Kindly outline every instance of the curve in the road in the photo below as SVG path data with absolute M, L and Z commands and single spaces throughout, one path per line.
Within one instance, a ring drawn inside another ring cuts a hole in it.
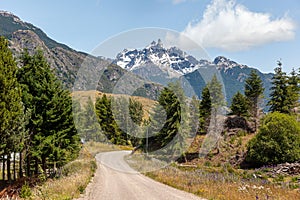
M 155 181 L 147 177 L 132 169 L 124 160 L 124 156 L 130 153 L 127 151 L 118 151 L 116 152 L 111 152 L 101 153 L 96 156 L 98 167 L 92 183 L 90 183 L 86 190 L 85 195 L 79 200 L 201 200 L 201 198 L 194 195 L 171 187 Z

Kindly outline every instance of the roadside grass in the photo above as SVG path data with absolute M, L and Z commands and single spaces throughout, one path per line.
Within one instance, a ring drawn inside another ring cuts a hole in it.
M 280 183 L 276 184 L 270 183 L 264 179 L 258 179 L 250 178 L 252 174 L 245 174 L 248 172 L 238 172 L 234 169 L 226 167 L 214 168 L 210 167 L 204 168 L 194 168 L 174 166 L 168 166 L 166 168 L 151 172 L 146 173 L 146 175 L 158 181 L 171 186 L 200 196 L 208 199 L 225 200 L 240 200 L 267 199 L 277 200 L 300 199 L 300 192 L 299 188 L 290 188 L 289 185 Z M 243 176 L 249 176 L 244 178 Z
M 61 171 L 61 175 L 59 178 L 49 179 L 41 185 L 39 185 L 31 189 L 31 195 L 26 199 L 47 200 L 69 200 L 80 197 L 80 194 L 84 193 L 85 189 L 90 182 L 97 168 L 97 164 L 95 158 L 94 158 L 97 153 L 103 152 L 125 150 L 131 150 L 131 147 L 124 146 L 120 146 L 108 144 L 95 142 L 87 142 L 83 147 L 78 158 L 64 166 Z
M 246 145 L 253 135 L 239 134 L 233 137 L 229 137 L 220 143 L 220 152 L 217 154 L 214 150 L 205 157 L 199 157 L 199 152 L 204 136 L 196 136 L 196 137 L 186 155 L 188 162 L 181 161 L 170 163 L 167 167 L 165 163 L 160 163 L 150 157 L 142 156 L 139 151 L 133 155 L 127 156 L 126 160 L 131 167 L 143 173 L 147 176 L 157 181 L 194 194 L 207 199 L 222 200 L 251 200 L 255 199 L 264 200 L 281 200 L 300 199 L 300 175 L 290 175 L 274 174 L 272 168 L 246 169 L 241 169 L 239 164 L 234 160 L 238 154 L 241 155 L 246 151 Z
M 132 150 L 133 148 L 134 147 L 118 145 L 104 143 L 96 142 L 88 142 L 84 145 L 91 154 L 93 157 L 97 154 L 103 152 L 115 151 L 128 150 Z
M 64 166 L 61 172 L 61 176 L 59 178 L 49 179 L 41 185 L 36 186 L 32 190 L 32 195 L 26 199 L 49 200 L 70 200 L 74 198 L 78 198 L 84 191 L 93 176 L 95 171 L 97 167 L 96 162 L 94 158 L 87 149 L 86 147 L 83 147 L 78 158 Z

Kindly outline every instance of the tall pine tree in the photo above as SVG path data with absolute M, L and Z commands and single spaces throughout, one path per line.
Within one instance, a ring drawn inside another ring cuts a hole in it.
M 100 125 L 101 129 L 103 133 L 111 143 L 115 144 L 124 145 L 126 144 L 126 139 L 124 135 L 118 126 L 114 116 L 113 114 L 112 105 L 112 97 L 107 97 L 105 93 L 102 97 L 98 98 L 97 98 L 95 106 L 96 112 Z
M 202 93 L 202 98 L 200 102 L 199 109 L 199 133 L 202 134 L 206 134 L 210 123 L 212 107 L 212 100 L 210 94 L 209 88 L 207 86 L 203 88 Z
M 248 101 L 249 107 L 249 112 L 253 119 L 255 126 L 255 131 L 257 130 L 259 118 L 259 114 L 260 102 L 264 91 L 263 84 L 261 79 L 255 70 L 251 70 L 250 76 L 245 80 L 245 95 Z
M 11 174 L 10 163 L 12 153 L 16 152 L 17 148 L 20 143 L 22 134 L 19 134 L 19 123 L 21 120 L 23 113 L 23 109 L 21 101 L 21 89 L 17 81 L 16 75 L 17 71 L 17 66 L 11 52 L 8 47 L 8 42 L 4 37 L 0 37 L 0 154 L 3 160 L 3 179 L 5 172 L 5 166 L 7 163 L 7 178 L 10 182 L 11 178 Z M 5 161 L 5 157 L 7 158 Z
M 300 86 L 300 78 L 298 73 L 294 70 L 296 69 L 292 69 L 292 73 L 291 71 L 290 76 L 288 79 L 289 91 L 290 89 L 291 95 L 291 100 L 293 105 L 292 106 L 293 112 L 295 113 L 297 109 L 296 109 L 299 105 Z
M 293 107 L 294 102 L 293 101 L 294 96 L 293 95 L 291 89 L 291 87 L 289 87 L 288 78 L 286 74 L 282 69 L 282 64 L 279 60 L 278 63 L 278 67 L 275 68 L 275 74 L 273 78 L 272 79 L 272 85 L 270 97 L 270 101 L 268 103 L 271 112 L 290 113 Z
M 248 112 L 249 106 L 248 102 L 245 96 L 239 92 L 238 92 L 233 96 L 232 100 L 231 107 L 230 105 L 231 113 L 229 114 L 234 115 L 240 116 L 244 117 L 246 117 L 250 114 Z
M 30 110 L 30 119 L 27 126 L 29 137 L 26 144 L 26 151 L 27 173 L 28 177 L 32 175 L 31 168 L 31 164 L 35 168 L 34 172 L 39 174 L 39 168 L 40 164 L 45 173 L 48 162 L 54 162 L 58 167 L 75 158 L 79 151 L 79 138 L 73 121 L 71 96 L 69 92 L 63 89 L 62 84 L 58 81 L 44 57 L 42 52 L 40 51 L 31 56 L 26 50 L 21 58 L 22 67 L 18 72 L 18 80 L 22 86 L 23 92 L 22 98 L 24 104 L 25 110 Z

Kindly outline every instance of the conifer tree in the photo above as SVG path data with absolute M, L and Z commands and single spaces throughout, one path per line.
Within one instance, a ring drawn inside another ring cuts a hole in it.
M 151 121 L 150 126 L 147 131 L 148 135 L 153 136 L 143 141 L 143 146 L 146 151 L 154 151 L 159 150 L 163 157 L 168 158 L 172 158 L 183 154 L 186 146 L 186 139 L 190 133 L 190 123 L 188 113 L 188 109 L 186 105 L 186 100 L 183 91 L 178 82 L 174 83 L 170 83 L 167 88 L 164 88 L 161 93 L 158 100 L 159 104 L 154 108 L 154 112 L 151 116 Z
M 81 135 L 80 133 L 81 138 L 85 141 L 89 141 L 104 142 L 105 140 L 105 138 L 102 133 L 98 121 L 94 116 L 95 116 L 95 107 L 93 102 L 91 98 L 89 97 L 86 103 L 86 104 L 82 110 L 79 114 L 80 115 L 79 118 L 78 122 L 81 130 Z
M 216 109 L 217 108 L 221 108 L 219 107 L 225 106 L 226 102 L 225 103 L 225 98 L 224 96 L 221 82 L 219 81 L 216 74 L 215 73 L 211 80 L 207 85 L 211 98 L 211 100 L 212 108 Z
M 207 86 L 203 88 L 202 93 L 202 98 L 200 102 L 199 109 L 199 133 L 202 134 L 206 134 L 209 126 L 210 122 L 212 107 L 212 100 L 210 94 L 209 88 Z
M 23 109 L 21 101 L 21 89 L 17 81 L 16 75 L 17 71 L 17 66 L 11 52 L 8 47 L 8 42 L 4 37 L 0 37 L 0 154 L 3 159 L 3 169 L 2 171 L 4 176 L 5 170 L 5 164 L 7 165 L 7 178 L 10 182 L 11 178 L 11 171 L 10 166 L 11 154 L 16 152 L 17 148 L 20 143 L 22 134 L 19 134 L 18 122 L 20 122 L 23 114 Z M 5 163 L 5 155 L 5 154 L 7 158 Z
M 255 131 L 257 130 L 259 114 L 259 107 L 260 101 L 262 97 L 264 90 L 262 81 L 255 70 L 251 70 L 250 76 L 245 80 L 245 95 L 247 99 L 249 106 L 249 114 L 253 117 L 255 125 Z
M 32 174 L 30 169 L 32 164 L 34 163 L 36 175 L 39 171 L 39 166 L 40 164 L 45 173 L 47 166 L 47 161 L 51 161 L 56 163 L 58 167 L 75 158 L 79 151 L 79 138 L 73 121 L 71 96 L 69 92 L 63 89 L 62 85 L 56 78 L 50 68 L 41 51 L 31 56 L 26 50 L 21 57 L 22 65 L 18 72 L 18 80 L 22 86 L 23 92 L 22 97 L 25 109 L 26 110 L 30 110 L 30 119 L 26 127 L 28 130 L 29 138 L 26 143 L 26 149 L 27 175 L 31 176 Z
M 196 96 L 192 96 L 192 98 L 189 104 L 189 108 L 191 116 L 190 125 L 189 125 L 191 128 L 191 133 L 199 133 L 201 129 L 200 128 L 200 121 L 201 123 L 200 114 L 200 100 L 198 100 Z
M 291 71 L 290 76 L 288 79 L 289 91 L 290 89 L 291 95 L 292 109 L 294 109 L 298 107 L 299 105 L 300 86 L 300 78 L 298 73 L 294 70 L 296 69 L 292 69 L 292 73 Z
M 275 68 L 275 74 L 273 78 L 272 79 L 272 85 L 270 97 L 270 101 L 268 103 L 271 112 L 290 113 L 293 107 L 294 102 L 293 101 L 294 96 L 293 95 L 291 89 L 288 84 L 288 78 L 285 72 L 282 71 L 282 64 L 279 60 L 278 63 L 278 67 Z
M 230 114 L 239 116 L 246 117 L 250 114 L 248 114 L 249 105 L 247 100 L 245 96 L 238 91 L 233 97 L 232 102 L 230 107 L 231 111 L 231 113 Z
M 123 136 L 122 138 L 122 133 L 118 126 L 116 121 L 115 120 L 112 109 L 112 98 L 108 97 L 104 94 L 102 97 L 97 99 L 95 104 L 96 114 L 97 114 L 101 129 L 103 133 L 111 143 L 116 144 L 126 144 L 126 140 Z

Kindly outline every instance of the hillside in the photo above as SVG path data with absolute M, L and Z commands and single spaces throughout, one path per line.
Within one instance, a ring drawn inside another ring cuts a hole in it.
M 81 100 L 82 105 L 84 105 L 88 99 L 89 98 L 90 98 L 95 102 L 98 97 L 102 97 L 105 94 L 108 96 L 114 97 L 115 98 L 124 97 L 128 97 L 130 96 L 120 94 L 116 94 L 99 92 L 99 91 L 92 90 L 90 91 L 76 91 L 72 93 L 72 95 Z M 143 107 L 144 114 L 144 118 L 148 119 L 152 108 L 154 107 L 157 102 L 148 98 L 146 98 L 138 96 L 131 96 L 129 97 L 141 103 L 142 103 Z
M 103 92 L 112 93 L 115 86 L 118 81 L 127 71 L 116 65 L 111 64 L 111 62 L 85 53 L 76 51 L 65 45 L 57 42 L 49 37 L 40 29 L 29 23 L 23 21 L 18 17 L 6 11 L 0 11 L 0 36 L 5 36 L 9 41 L 10 48 L 13 52 L 16 59 L 19 57 L 24 49 L 27 49 L 30 54 L 32 54 L 38 50 L 43 51 L 44 55 L 50 64 L 52 68 L 58 77 L 63 83 L 66 88 L 72 89 L 77 78 L 77 73 L 84 61 L 89 63 L 87 72 L 83 74 L 79 77 L 81 81 L 78 87 L 82 90 L 92 90 L 96 89 Z M 137 96 L 144 96 L 152 99 L 156 99 L 159 92 L 162 87 L 157 84 L 154 84 L 150 82 L 143 82 L 143 85 L 133 94 Z M 100 81 L 94 84 L 91 84 L 89 79 L 91 75 L 98 74 L 96 73 L 103 72 L 101 77 L 98 77 Z M 134 78 L 142 81 L 144 80 L 132 74 Z

